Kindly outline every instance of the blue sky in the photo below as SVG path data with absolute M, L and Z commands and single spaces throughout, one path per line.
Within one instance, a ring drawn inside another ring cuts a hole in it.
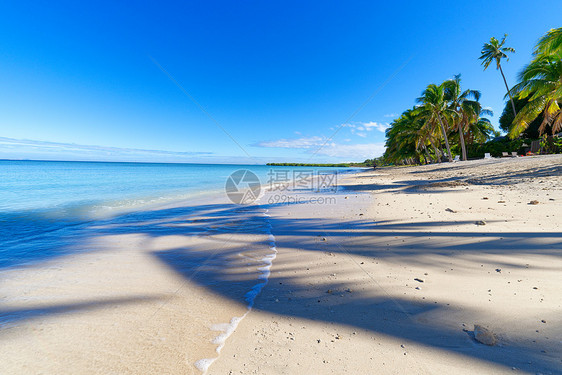
M 508 44 L 518 51 L 503 67 L 510 85 L 515 82 L 517 73 L 529 61 L 535 41 L 550 28 L 560 27 L 561 1 L 465 2 L 438 1 L 428 2 L 320 1 L 316 2 L 276 1 L 75 2 L 25 2 L 5 1 L 0 7 L 0 158 L 259 163 L 270 161 L 299 161 L 322 162 L 361 160 L 382 154 L 385 128 L 395 115 L 412 106 L 424 87 L 462 73 L 464 87 L 482 91 L 482 103 L 495 111 L 494 125 L 503 110 L 505 89 L 499 74 L 493 67 L 484 72 L 477 59 L 483 42 L 508 32 Z M 157 61 L 205 111 L 186 95 L 153 61 Z

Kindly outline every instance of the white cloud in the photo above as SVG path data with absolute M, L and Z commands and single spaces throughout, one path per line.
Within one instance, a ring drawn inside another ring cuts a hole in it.
M 399 116 L 400 115 L 393 113 L 389 113 L 391 114 L 385 114 L 384 117 L 389 118 L 395 118 Z
M 384 133 L 390 126 L 386 122 L 386 124 L 374 122 L 367 122 L 369 123 L 364 123 L 362 124 L 368 132 L 369 131 L 374 129 Z
M 380 156 L 384 153 L 385 149 L 384 143 L 354 144 L 356 145 L 339 144 L 331 143 L 320 149 L 316 154 L 320 155 L 324 155 L 332 157 L 347 158 L 354 160 L 371 158 Z M 317 150 L 310 150 L 309 153 L 313 153 Z
M 162 162 L 171 161 L 184 161 L 195 156 L 209 156 L 214 153 L 209 152 L 188 152 L 142 149 L 124 148 L 90 145 L 82 145 L 69 143 L 65 143 L 31 140 L 24 140 L 0 137 L 0 158 L 19 159 L 69 160 L 98 161 L 158 161 Z
M 307 154 L 323 155 L 332 157 L 345 158 L 352 160 L 371 158 L 382 155 L 385 149 L 384 143 L 354 144 L 339 144 L 322 137 L 315 136 L 311 137 L 306 137 L 295 139 L 283 139 L 259 142 L 253 145 L 254 147 L 277 148 L 283 148 L 304 149 Z M 366 133 L 357 134 L 361 136 L 366 136 Z M 344 139 L 345 143 L 351 139 Z
M 252 146 L 256 147 L 275 148 L 293 148 L 300 149 L 307 148 L 316 147 L 320 146 L 326 142 L 326 138 L 317 136 L 311 137 L 304 137 L 293 139 L 282 139 L 270 141 L 264 141 L 253 144 Z
M 387 123 L 380 123 L 372 121 L 370 122 L 362 122 L 354 124 L 344 124 L 341 126 L 350 128 L 351 133 L 364 137 L 366 133 L 359 134 L 359 132 L 363 132 L 367 131 L 368 132 L 373 130 L 377 130 L 383 133 L 391 126 Z
M 355 134 L 360 137 L 365 138 L 367 137 L 367 134 L 364 132 L 359 132 L 355 133 Z

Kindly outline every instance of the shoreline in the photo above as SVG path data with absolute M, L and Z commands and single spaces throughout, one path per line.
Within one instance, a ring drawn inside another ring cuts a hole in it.
M 351 176 L 343 182 L 348 188 L 338 193 L 338 206 L 291 205 L 270 209 L 279 253 L 272 269 L 270 284 L 257 299 L 253 311 L 230 338 L 220 357 L 209 370 L 209 374 L 372 373 L 465 373 L 559 373 L 562 336 L 559 273 L 562 268 L 562 243 L 556 219 L 562 202 L 562 155 L 423 166 L 378 169 Z M 474 325 L 483 325 L 492 331 L 498 342 L 492 347 L 474 340 Z
M 51 373 L 184 373 L 188 374 L 263 373 L 418 373 L 513 373 L 512 367 L 523 373 L 556 373 L 562 353 L 557 343 L 562 342 L 561 287 L 556 283 L 562 263 L 558 212 L 562 203 L 562 155 L 378 169 L 340 175 L 342 188 L 336 194 L 289 190 L 290 195 L 304 199 L 292 204 L 268 204 L 269 191 L 253 206 L 234 206 L 223 199 L 171 204 L 154 211 L 140 211 L 126 215 L 124 220 L 100 225 L 82 252 L 18 269 L 2 271 L 0 373 L 42 372 Z M 472 336 L 475 323 L 489 327 L 500 341 L 495 347 L 477 343 Z M 311 204 L 310 196 L 335 198 L 335 204 Z

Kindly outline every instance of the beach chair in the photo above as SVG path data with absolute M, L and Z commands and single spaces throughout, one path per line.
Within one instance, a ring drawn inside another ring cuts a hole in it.
M 492 158 L 490 154 L 491 153 L 485 153 L 484 159 L 491 159 Z
M 502 157 L 508 157 L 511 156 L 507 153 L 509 152 L 502 152 Z
M 511 157 L 518 157 L 517 152 L 513 151 L 511 154 Z
M 540 147 L 540 140 L 535 140 L 531 142 L 531 146 L 530 151 L 532 154 L 535 154 L 539 151 Z

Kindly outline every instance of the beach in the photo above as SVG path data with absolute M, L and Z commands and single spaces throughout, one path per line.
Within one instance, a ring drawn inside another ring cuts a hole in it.
M 445 374 L 562 373 L 562 236 L 560 231 L 562 202 L 562 155 L 550 155 L 375 169 L 339 176 L 337 192 L 299 190 L 269 191 L 254 204 L 241 206 L 230 204 L 226 198 L 171 204 L 151 211 L 130 213 L 119 220 L 97 225 L 80 252 L 0 272 L 0 374 L 202 374 L 365 374 Z M 271 198 L 282 193 L 291 199 L 282 203 Z M 483 337 L 475 324 L 490 330 Z

